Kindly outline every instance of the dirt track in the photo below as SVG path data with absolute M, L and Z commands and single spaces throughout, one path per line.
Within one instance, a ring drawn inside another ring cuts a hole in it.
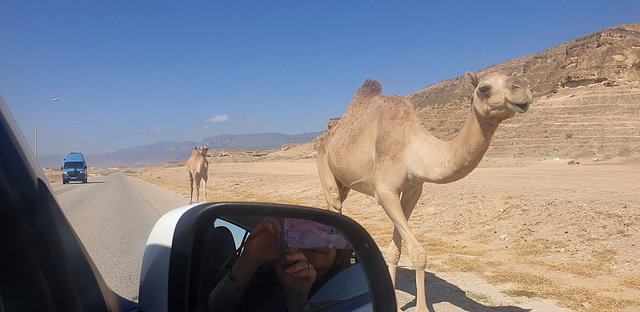
M 548 161 L 525 167 L 492 167 L 500 162 L 488 160 L 466 178 L 447 185 L 425 185 L 423 194 L 410 221 L 413 230 L 428 252 L 427 296 L 430 304 L 458 306 L 461 310 L 495 310 L 490 306 L 509 306 L 520 312 L 515 306 L 540 311 L 553 311 L 553 305 L 538 298 L 556 299 L 557 305 L 579 311 L 637 311 L 640 307 L 640 254 L 638 250 L 640 215 L 640 163 L 593 163 L 568 166 L 566 160 Z M 208 201 L 263 201 L 324 207 L 314 159 L 293 161 L 236 163 L 211 163 L 209 172 Z M 345 202 L 343 213 L 361 223 L 371 234 L 384 252 L 392 234 L 392 224 L 373 198 L 352 192 Z M 188 199 L 189 188 L 186 170 L 179 163 L 129 171 L 128 173 L 175 191 Z M 414 292 L 410 262 L 403 254 L 399 273 L 407 277 L 407 282 L 398 284 L 400 308 L 410 312 L 415 304 L 407 293 Z M 443 303 L 429 291 L 429 287 L 466 293 Z M 485 282 L 492 287 L 477 287 Z

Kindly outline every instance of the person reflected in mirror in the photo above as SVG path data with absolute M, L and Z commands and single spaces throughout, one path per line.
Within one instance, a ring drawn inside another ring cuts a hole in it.
M 308 310 L 307 298 L 317 274 L 313 264 L 309 261 L 303 252 L 295 248 L 281 248 L 279 240 L 281 228 L 279 219 L 268 217 L 256 226 L 245 243 L 243 252 L 224 278 L 213 290 L 209 297 L 209 311 L 303 311 Z M 273 274 L 274 270 L 278 281 L 274 281 Z
M 354 250 L 350 249 L 322 248 L 307 248 L 302 250 L 302 252 L 308 260 L 313 266 L 316 271 L 316 278 L 310 289 L 308 296 L 311 297 L 327 282 L 338 273 L 351 265 L 351 256 Z

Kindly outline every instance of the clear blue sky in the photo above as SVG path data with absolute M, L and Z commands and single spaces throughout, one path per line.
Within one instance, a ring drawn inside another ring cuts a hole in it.
M 481 69 L 506 60 L 539 52 L 582 35 L 611 26 L 640 20 L 640 1 L 313 1 L 34 1 L 0 0 L 0 91 L 33 151 L 35 105 L 42 100 L 59 97 L 59 102 L 43 102 L 38 109 L 38 154 L 64 154 L 68 136 L 70 149 L 90 154 L 165 141 L 200 141 L 205 137 L 226 134 L 273 132 L 292 134 L 324 130 L 329 119 L 343 114 L 353 94 L 367 76 L 382 81 L 384 94 L 408 94 L 440 81 Z

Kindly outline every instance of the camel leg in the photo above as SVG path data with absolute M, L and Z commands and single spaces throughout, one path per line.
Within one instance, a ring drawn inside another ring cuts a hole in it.
M 200 202 L 199 198 L 199 194 L 200 184 L 201 179 L 200 175 L 196 174 L 195 180 L 196 190 L 196 202 Z
M 398 230 L 394 227 L 393 237 L 391 241 L 387 250 L 388 257 L 387 261 L 389 272 L 391 278 L 392 284 L 395 288 L 396 275 L 397 265 L 401 256 L 402 246 L 402 238 Z
M 191 204 L 193 203 L 192 199 L 193 195 L 193 184 L 194 180 L 193 176 L 190 171 L 189 175 L 190 183 L 190 199 L 189 204 Z
M 319 153 L 316 160 L 317 161 L 318 171 L 322 187 L 323 194 L 327 203 L 327 209 L 334 212 L 341 213 L 342 211 L 342 203 L 346 197 L 348 192 L 343 192 L 338 182 L 331 172 L 328 165 L 326 161 L 326 156 Z
M 338 182 L 333 179 L 334 183 L 330 185 L 324 185 L 323 192 L 328 205 L 328 210 L 339 213 L 342 213 L 342 204 L 347 197 L 350 188 L 340 187 Z
M 402 238 L 396 227 L 394 227 L 393 237 L 390 243 L 387 251 L 389 272 L 394 286 L 395 288 L 396 273 L 397 265 L 400 259 L 402 251 Z M 406 220 L 410 220 L 409 219 L 422 193 L 422 183 L 417 186 L 405 189 L 401 198 L 401 205 Z
M 206 186 L 208 177 L 207 175 L 203 175 L 202 180 L 203 178 L 204 190 L 204 202 L 207 202 L 207 190 Z
M 376 189 L 376 194 L 379 202 L 393 223 L 395 228 L 394 233 L 394 246 L 397 247 L 395 241 L 401 242 L 403 239 L 407 244 L 407 248 L 415 271 L 416 277 L 417 302 L 416 303 L 417 311 L 422 312 L 427 312 L 424 282 L 426 264 L 426 252 L 417 240 L 411 230 L 405 214 L 410 214 L 415 204 L 409 210 L 408 206 L 406 212 L 403 208 L 399 196 L 395 190 L 380 190 Z M 402 203 L 407 204 L 418 201 L 414 199 L 415 195 L 422 193 L 415 188 L 411 188 L 403 197 Z M 389 255 L 390 259 L 394 261 L 399 260 L 400 248 L 390 248 L 393 253 Z M 394 276 L 398 262 L 390 264 L 390 275 L 392 269 Z M 398 232 L 402 240 L 396 240 L 395 232 Z
M 421 269 L 416 269 L 416 301 L 417 311 L 427 311 L 426 302 L 425 273 L 427 258 L 426 253 L 420 244 L 420 247 L 424 262 Z M 423 184 L 421 183 L 415 187 L 407 188 L 405 189 L 402 196 L 401 203 L 406 220 L 410 220 L 409 219 L 422 193 L 423 188 Z

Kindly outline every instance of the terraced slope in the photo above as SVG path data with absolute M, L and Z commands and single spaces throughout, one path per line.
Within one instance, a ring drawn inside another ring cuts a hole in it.
M 579 159 L 589 161 L 599 159 L 608 160 L 618 158 L 637 158 L 640 154 L 640 89 L 637 85 L 612 88 L 597 86 L 562 90 L 552 96 L 538 100 L 528 116 L 519 116 L 502 126 L 496 134 L 489 151 L 491 157 L 530 157 L 545 158 L 554 157 Z
M 640 23 L 632 23 L 604 29 L 578 38 L 536 54 L 508 61 L 490 67 L 482 71 L 495 70 L 522 76 L 530 83 L 535 100 L 529 112 L 518 115 L 504 122 L 498 129 L 485 158 L 541 159 L 556 158 L 575 158 L 583 161 L 619 159 L 640 159 Z M 453 138 L 461 128 L 468 113 L 471 88 L 461 76 L 429 86 L 406 96 L 413 102 L 427 129 L 437 138 L 448 140 Z

